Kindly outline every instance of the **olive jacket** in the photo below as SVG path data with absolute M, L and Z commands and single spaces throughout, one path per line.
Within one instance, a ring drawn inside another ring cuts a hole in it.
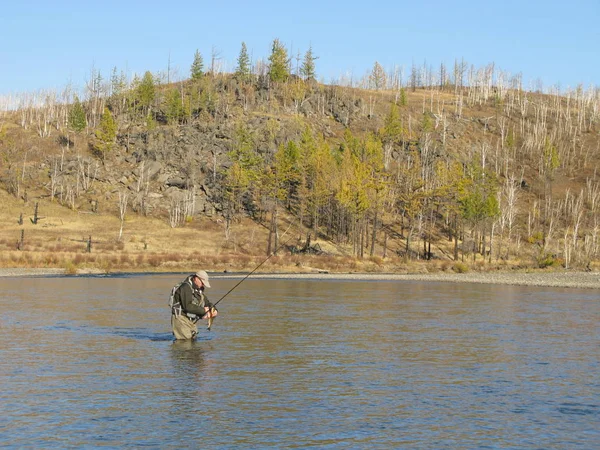
M 204 307 L 210 308 L 212 305 L 203 291 L 203 289 L 198 289 L 193 285 L 192 276 L 191 274 L 179 287 L 174 294 L 174 303 L 180 303 L 184 314 L 193 314 L 201 317 L 206 314 Z

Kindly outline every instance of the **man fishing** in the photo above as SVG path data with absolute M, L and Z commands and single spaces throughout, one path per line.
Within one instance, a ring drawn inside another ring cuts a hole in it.
M 171 311 L 172 312 L 171 321 L 173 333 L 176 339 L 194 339 L 198 333 L 196 322 L 201 319 L 207 319 L 208 323 L 207 329 L 210 330 L 213 320 L 218 314 L 217 310 L 209 301 L 204 292 L 205 288 L 210 288 L 209 278 L 207 272 L 200 270 L 194 274 L 190 275 L 181 283 L 172 289 L 170 301 Z

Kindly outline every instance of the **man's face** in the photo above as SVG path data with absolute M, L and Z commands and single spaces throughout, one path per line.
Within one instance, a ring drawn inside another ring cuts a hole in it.
M 201 279 L 196 276 L 193 277 L 193 282 L 196 287 L 199 288 L 203 287 L 203 283 Z

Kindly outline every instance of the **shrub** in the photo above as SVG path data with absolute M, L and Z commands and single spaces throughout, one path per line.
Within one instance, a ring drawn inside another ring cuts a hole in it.
M 147 257 L 147 261 L 150 266 L 155 267 L 159 267 L 161 264 L 162 260 L 161 256 L 154 253 Z
M 543 254 L 539 256 L 538 257 L 536 261 L 538 267 L 540 268 L 557 267 L 561 265 L 561 263 L 559 259 L 554 255 L 550 254 Z
M 369 258 L 371 262 L 372 262 L 378 266 L 382 266 L 383 264 L 383 258 L 379 256 L 372 256 Z
M 64 267 L 65 273 L 68 274 L 73 275 L 77 273 L 77 266 L 73 261 L 67 260 L 66 262 L 65 260 Z
M 459 273 L 466 273 L 469 271 L 469 267 L 465 263 L 459 262 L 457 262 L 453 264 L 452 269 L 454 272 Z

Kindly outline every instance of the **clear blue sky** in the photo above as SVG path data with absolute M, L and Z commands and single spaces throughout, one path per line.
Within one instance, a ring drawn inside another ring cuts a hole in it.
M 493 61 L 499 69 L 512 74 L 522 72 L 525 86 L 539 78 L 546 87 L 558 84 L 563 88 L 579 84 L 600 86 L 600 0 L 572 0 L 568 2 L 555 0 L 455 1 L 326 1 L 303 0 L 298 2 L 274 1 L 147 1 L 108 0 L 101 2 L 55 0 L 51 1 L 4 1 L 0 14 L 0 95 L 44 89 L 61 89 L 71 81 L 76 88 L 83 86 L 93 66 L 107 79 L 114 67 L 132 73 L 166 71 L 169 59 L 181 78 L 187 77 L 195 50 L 199 50 L 208 65 L 212 47 L 218 49 L 226 68 L 233 69 L 243 40 L 254 60 L 268 57 L 273 39 L 278 37 L 294 56 L 299 49 L 302 55 L 311 44 L 317 57 L 317 76 L 327 81 L 348 73 L 359 79 L 372 68 L 376 60 L 388 70 L 395 65 L 404 67 L 407 74 L 413 62 L 420 66 L 425 62 L 437 69 L 442 61 L 450 69 L 458 57 L 479 68 Z

